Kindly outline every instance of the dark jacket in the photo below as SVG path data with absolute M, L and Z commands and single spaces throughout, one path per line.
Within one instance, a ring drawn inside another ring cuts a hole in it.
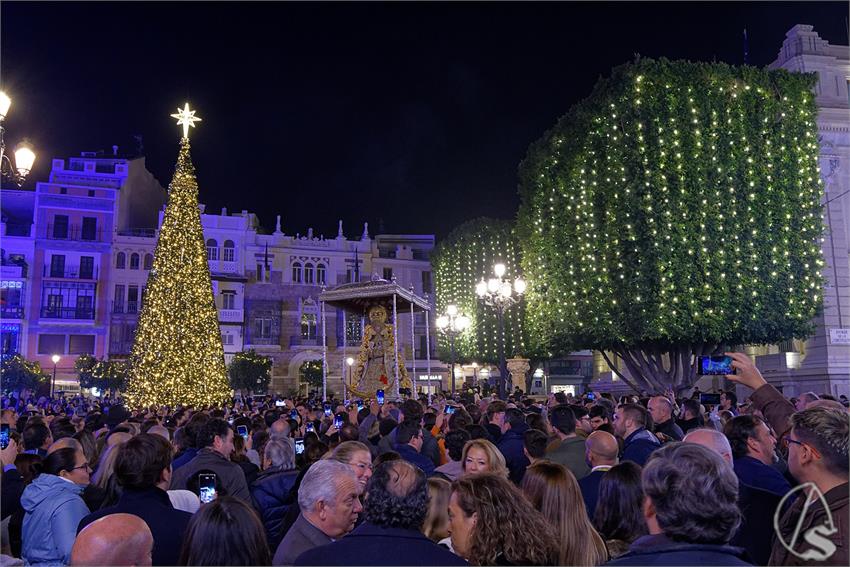
M 684 436 L 683 430 L 676 424 L 675 419 L 671 418 L 666 421 L 661 423 L 656 423 L 654 429 L 655 433 L 661 433 L 671 438 L 675 441 L 681 441 Z
M 308 521 L 304 516 L 299 514 L 295 522 L 278 546 L 275 552 L 272 564 L 278 566 L 294 565 L 296 559 L 306 551 L 331 543 L 332 539 Z
M 675 542 L 662 535 L 647 535 L 639 538 L 630 546 L 629 551 L 604 565 L 633 565 L 648 566 L 652 565 L 673 566 L 744 566 L 752 564 L 744 560 L 742 549 L 726 545 L 694 544 Z
M 640 428 L 625 438 L 622 460 L 629 460 L 641 466 L 644 466 L 650 454 L 660 447 L 660 442 L 655 435 L 644 428 Z
M 575 436 L 561 441 L 552 449 L 546 453 L 545 457 L 553 462 L 561 464 L 568 468 L 573 474 L 579 480 L 585 477 L 590 471 L 590 467 L 587 465 L 585 455 L 585 439 Z
M 485 427 L 490 435 L 491 439 L 490 439 L 494 444 L 498 444 L 502 436 L 502 432 L 500 427 L 498 425 L 487 422 L 485 425 Z
M 2 477 L 2 485 L 0 485 L 0 512 L 2 512 L 2 520 L 21 509 L 21 497 L 25 487 L 24 481 L 19 471 L 12 464 L 8 470 L 4 471 Z
M 293 493 L 292 489 L 299 474 L 298 470 L 284 471 L 275 468 L 267 470 L 260 474 L 250 488 L 253 502 L 258 512 L 265 529 L 268 544 L 270 549 L 276 549 L 283 537 L 282 526 L 284 517 L 291 506 L 297 507 L 297 493 Z
M 752 457 L 746 456 L 734 459 L 734 470 L 740 482 L 747 485 L 774 493 L 781 497 L 788 493 L 792 489 L 790 485 L 783 475 L 775 468 L 760 461 Z
M 154 540 L 152 559 L 152 565 L 174 565 L 178 563 L 185 533 L 192 514 L 174 509 L 166 492 L 156 487 L 141 490 L 128 488 L 124 490 L 117 504 L 89 514 L 80 521 L 77 533 L 91 523 L 107 515 L 119 513 L 133 514 L 144 520 L 150 529 Z
M 529 429 L 527 425 L 523 424 L 514 430 L 513 426 L 504 432 L 497 446 L 499 450 L 505 458 L 506 464 L 509 471 L 509 479 L 516 484 L 520 484 L 527 468 L 530 463 L 523 451 L 524 445 L 524 432 Z
M 403 459 L 417 466 L 425 472 L 426 476 L 430 476 L 436 468 L 431 460 L 427 457 L 418 452 L 411 446 L 407 444 L 395 446 L 395 451 L 399 453 Z
M 422 427 L 423 442 L 420 454 L 430 459 L 435 467 L 440 466 L 440 456 L 438 443 L 436 438 L 428 431 Z M 393 429 L 389 434 L 381 439 L 378 444 L 378 453 L 383 454 L 387 452 L 396 450 L 396 439 L 397 429 Z M 366 442 L 367 446 L 370 443 Z
M 731 540 L 730 545 L 745 548 L 750 561 L 757 565 L 767 565 L 771 553 L 774 534 L 774 514 L 779 505 L 781 497 L 773 493 L 739 483 L 739 490 L 738 505 L 743 517 L 741 525 Z
M 847 482 L 835 487 L 824 494 L 823 499 L 817 498 L 804 510 L 807 499 L 801 495 L 804 485 L 793 489 L 801 494 L 783 516 L 779 526 L 783 541 L 790 543 L 796 529 L 800 535 L 794 548 L 800 554 L 813 553 L 813 558 L 807 561 L 792 554 L 775 539 L 769 565 L 847 565 L 850 560 L 850 498 Z M 830 527 L 827 514 L 828 509 L 835 531 L 830 533 L 826 528 Z M 829 540 L 834 550 L 828 549 L 823 540 Z M 824 556 L 831 552 L 825 559 L 819 560 L 815 554 Z
M 238 465 L 211 449 L 206 448 L 199 451 L 195 458 L 174 472 L 171 485 L 171 489 L 186 489 L 188 478 L 202 470 L 212 470 L 217 476 L 227 494 L 241 499 L 247 503 L 251 503 L 251 499 L 244 473 Z
M 193 447 L 189 447 L 173 460 L 172 465 L 172 471 L 175 472 L 181 467 L 191 461 L 197 454 L 199 450 Z
M 300 555 L 295 561 L 295 565 L 315 565 L 319 566 L 342 565 L 369 566 L 462 566 L 468 564 L 463 559 L 426 538 L 420 531 L 397 528 L 386 528 L 365 522 L 349 534 L 336 542 L 312 549 Z
M 242 470 L 246 480 L 247 485 L 250 487 L 251 485 L 256 479 L 260 472 L 260 470 L 258 466 L 248 460 L 246 460 L 235 462 Z
M 695 417 L 687 420 L 682 419 L 677 421 L 677 424 L 685 435 L 691 430 L 700 428 L 704 426 L 704 420 L 700 417 Z
M 578 481 L 588 515 L 592 522 L 595 513 L 595 509 L 598 501 L 600 484 L 603 477 L 608 469 L 597 469 Z

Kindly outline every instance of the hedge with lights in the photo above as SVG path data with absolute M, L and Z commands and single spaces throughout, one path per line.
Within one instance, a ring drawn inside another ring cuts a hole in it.
M 181 141 L 175 173 L 169 188 L 168 200 L 157 242 L 152 269 L 149 275 L 129 364 L 128 389 L 125 398 L 132 407 L 148 407 L 154 405 L 188 405 L 196 408 L 221 404 L 231 396 L 224 360 L 224 355 L 198 205 L 198 187 L 190 154 L 189 140 L 185 136 Z
M 816 75 L 717 64 L 645 59 L 618 68 L 531 147 L 520 169 L 521 204 L 518 229 L 523 250 L 523 269 L 528 278 L 528 326 L 537 347 L 553 353 L 588 347 L 617 354 L 629 372 L 623 379 L 634 388 L 655 391 L 687 389 L 697 379 L 696 356 L 739 344 L 770 344 L 811 334 L 813 317 L 822 306 L 821 201 L 823 188 L 818 166 L 817 110 L 812 92 Z
M 456 358 L 458 362 L 479 362 L 498 363 L 498 326 L 495 311 L 480 302 L 475 292 L 475 286 L 479 281 L 493 277 L 493 265 L 500 262 L 507 267 L 505 278 L 511 280 L 519 275 L 520 261 L 520 250 L 512 222 L 479 217 L 455 228 L 436 248 L 432 257 L 436 297 L 436 316 L 446 313 L 447 305 L 457 305 L 459 313 L 469 316 L 471 324 L 470 328 L 455 339 Z M 526 353 L 527 337 L 524 324 L 524 301 L 505 312 L 505 353 L 507 358 Z M 450 354 L 449 340 L 445 334 L 437 331 L 438 356 L 442 360 L 449 360 Z
M 243 390 L 248 393 L 253 392 L 263 392 L 267 391 L 271 377 L 272 359 L 259 354 L 253 349 L 235 353 L 228 368 L 228 373 L 231 387 L 235 390 Z
M 81 388 L 96 388 L 100 390 L 123 391 L 126 386 L 127 364 L 122 360 L 101 360 L 89 354 L 84 354 L 79 356 L 75 362 L 75 370 L 78 374 Z

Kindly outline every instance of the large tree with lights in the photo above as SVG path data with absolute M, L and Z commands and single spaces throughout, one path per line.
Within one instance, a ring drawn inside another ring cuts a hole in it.
M 558 353 L 578 347 L 616 353 L 629 372 L 620 376 L 638 391 L 684 390 L 697 379 L 696 357 L 734 345 L 774 343 L 810 334 L 811 320 L 821 305 L 821 194 L 813 75 L 715 64 L 660 60 L 641 60 L 618 68 L 533 145 L 520 168 L 521 205 L 518 230 L 523 249 L 523 266 L 530 283 L 527 300 L 529 332 L 541 348 Z
M 454 229 L 436 248 L 431 258 L 435 277 L 436 313 L 444 314 L 449 304 L 457 306 L 459 312 L 470 318 L 470 328 L 455 339 L 456 358 L 464 363 L 472 361 L 498 363 L 498 327 L 495 310 L 481 303 L 475 292 L 476 284 L 483 279 L 491 278 L 494 264 L 499 263 L 505 264 L 508 276 L 515 277 L 520 269 L 520 249 L 512 222 L 487 218 L 479 218 L 467 222 Z M 508 356 L 527 353 L 527 337 L 524 324 L 524 306 L 520 304 L 505 312 L 505 351 Z M 445 361 L 449 358 L 449 340 L 443 333 L 437 333 L 438 356 Z
M 197 182 L 190 154 L 188 130 L 198 119 L 188 105 L 174 116 L 184 128 L 175 174 L 169 187 L 168 200 L 155 251 L 153 266 L 149 276 L 129 365 L 127 400 L 132 406 L 171 405 L 183 404 L 198 407 L 220 404 L 231 395 L 225 366 L 223 349 L 200 217 Z

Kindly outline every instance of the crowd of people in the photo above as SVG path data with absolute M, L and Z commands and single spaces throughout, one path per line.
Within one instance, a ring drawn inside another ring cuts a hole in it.
M 733 354 L 736 375 L 728 377 L 753 391 L 742 404 L 730 390 L 715 407 L 694 397 L 656 396 L 554 395 L 538 400 L 517 394 L 504 401 L 466 393 L 432 398 L 334 403 L 302 399 L 246 398 L 219 408 L 125 408 L 119 400 L 3 398 L 0 419 L 9 439 L 2 451 L 2 556 L 4 564 L 137 565 L 628 565 L 847 565 L 848 559 L 848 441 L 850 422 L 846 401 L 811 393 L 789 400 L 766 381 L 745 355 Z

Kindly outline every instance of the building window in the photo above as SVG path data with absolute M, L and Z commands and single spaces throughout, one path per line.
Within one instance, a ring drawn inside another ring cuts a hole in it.
M 432 293 L 432 282 L 431 277 L 432 273 L 429 271 L 424 271 L 421 273 L 422 283 L 422 293 Z
M 138 285 L 129 285 L 128 290 L 127 313 L 137 313 L 139 306 L 139 289 Z
M 118 283 L 115 287 L 113 305 L 113 313 L 123 313 L 124 309 L 125 290 L 125 286 Z
M 80 279 L 95 279 L 94 274 L 94 257 L 88 256 L 81 256 L 80 261 L 79 275 Z
M 301 338 L 308 340 L 315 340 L 316 336 L 317 318 L 316 314 L 306 313 L 301 316 Z
M 40 334 L 38 337 L 38 354 L 45 354 L 49 355 L 56 354 L 65 354 L 65 335 L 59 334 Z
M 361 319 L 353 317 L 348 317 L 346 320 L 346 334 L 345 341 L 346 345 L 357 345 L 362 339 L 362 330 Z
M 261 282 L 265 280 L 265 270 L 263 265 L 261 264 L 257 264 L 256 276 L 256 280 L 257 282 Z
M 55 255 L 55 254 L 51 256 L 50 277 L 64 277 L 65 271 L 65 255 Z
M 302 266 L 300 262 L 295 262 L 292 266 L 292 283 L 302 283 Z
M 81 236 L 82 240 L 92 241 L 97 240 L 97 217 L 83 217 L 82 222 L 82 231 Z
M 270 338 L 271 336 L 272 321 L 271 318 L 255 318 L 255 336 L 258 338 Z
M 386 281 L 391 281 L 393 277 L 393 272 L 392 268 L 388 268 L 387 267 L 383 268 L 383 279 L 388 280 Z
M 235 309 L 235 301 L 236 293 L 233 291 L 221 291 L 222 301 L 222 309 L 232 310 Z
M 126 254 L 123 252 L 119 252 L 116 257 L 116 268 L 119 269 L 124 269 L 126 265 Z
M 233 345 L 234 343 L 234 338 L 232 334 L 226 333 L 222 333 L 222 341 L 224 345 Z
M 76 335 L 72 334 L 69 338 L 69 354 L 94 354 L 95 342 L 95 335 Z
M 138 270 L 140 266 L 140 255 L 137 253 L 132 253 L 130 257 L 129 268 L 132 270 Z
M 234 244 L 232 240 L 225 240 L 223 248 L 223 260 L 226 262 L 231 262 L 235 261 L 235 248 Z
M 326 281 L 326 266 L 321 263 L 317 265 L 316 278 L 317 283 L 321 285 L 325 285 Z
M 314 274 L 313 265 L 310 263 L 306 263 L 304 267 L 304 284 L 313 284 L 314 280 Z
M 91 197 L 95 197 L 96 195 L 95 190 L 93 189 L 89 189 L 88 192 L 88 196 Z
M 153 259 L 153 255 L 149 253 L 147 253 L 144 257 L 144 270 L 151 270 L 152 268 Z
M 216 239 L 208 239 L 206 242 L 207 251 L 208 255 L 208 261 L 217 261 L 219 258 L 218 247 Z
M 52 238 L 57 239 L 68 239 L 69 219 L 68 215 L 55 215 L 52 230 Z
M 3 357 L 10 356 L 18 352 L 19 348 L 19 337 L 21 333 L 20 325 L 4 323 L 0 328 L 0 353 Z

